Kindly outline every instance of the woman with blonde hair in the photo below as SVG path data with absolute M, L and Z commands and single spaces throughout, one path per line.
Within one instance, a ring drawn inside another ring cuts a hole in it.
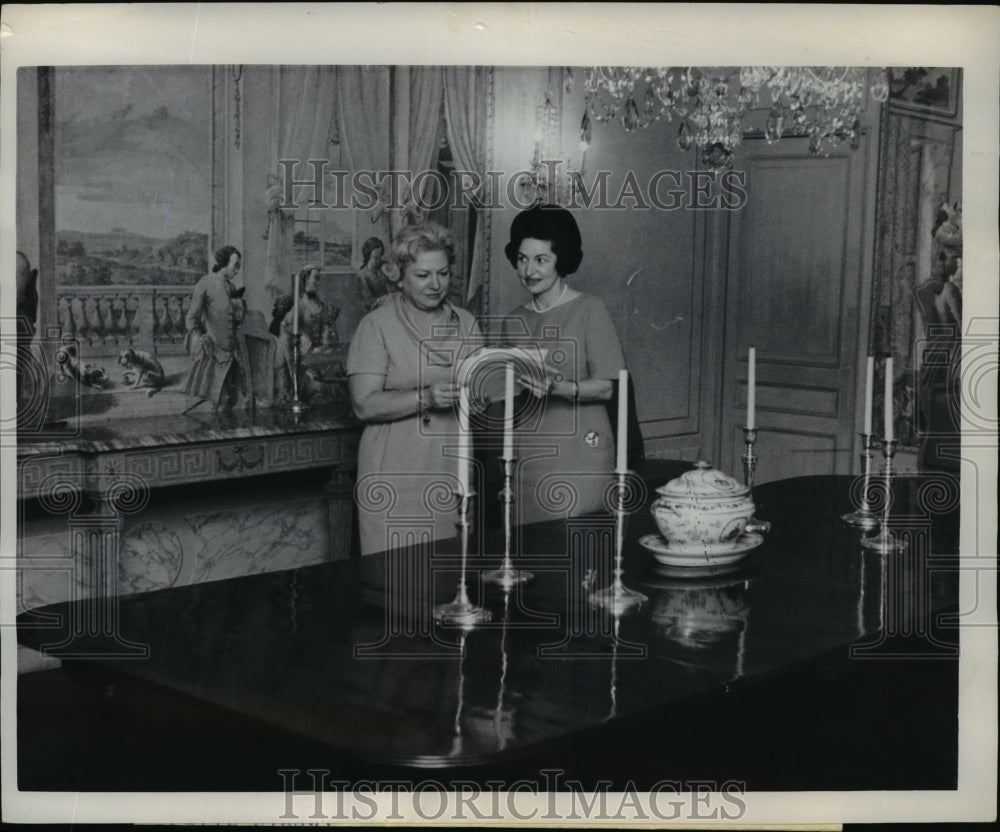
M 397 290 L 361 320 L 352 340 L 347 361 L 350 394 L 356 415 L 366 423 L 359 447 L 357 497 L 361 554 L 368 554 L 411 543 L 454 536 L 457 504 L 453 492 L 457 484 L 458 415 L 459 390 L 455 380 L 455 368 L 463 356 L 483 343 L 481 333 L 472 314 L 451 304 L 447 298 L 456 245 L 448 230 L 429 222 L 403 228 L 391 242 L 389 274 Z

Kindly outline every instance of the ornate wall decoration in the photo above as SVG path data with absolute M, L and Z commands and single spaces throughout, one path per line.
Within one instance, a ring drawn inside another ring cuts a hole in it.
M 873 309 L 871 350 L 878 355 L 894 355 L 896 435 L 902 446 L 914 448 L 918 443 L 918 381 L 921 365 L 921 344 L 925 336 L 925 326 L 916 299 L 916 287 L 932 275 L 933 221 L 939 205 L 961 201 L 961 178 L 956 172 L 956 159 L 961 159 L 960 122 L 944 119 L 939 107 L 932 113 L 925 108 L 891 98 L 884 120 L 880 163 L 875 250 L 875 284 L 872 296 Z M 875 382 L 875 412 L 881 412 L 884 382 L 880 376 Z

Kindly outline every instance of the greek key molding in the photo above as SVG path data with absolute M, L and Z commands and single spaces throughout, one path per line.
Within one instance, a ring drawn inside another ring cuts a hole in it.
M 156 487 L 325 467 L 343 467 L 354 464 L 359 442 L 358 431 L 341 432 L 328 431 L 309 435 L 291 435 L 254 439 L 242 438 L 202 444 L 101 452 L 74 451 L 66 454 L 25 458 L 19 465 L 18 495 L 21 500 L 38 498 L 40 488 L 47 478 L 60 474 L 88 488 L 103 477 L 119 474 L 138 477 L 150 487 Z

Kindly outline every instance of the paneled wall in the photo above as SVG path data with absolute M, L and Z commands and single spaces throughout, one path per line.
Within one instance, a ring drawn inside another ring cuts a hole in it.
M 772 147 L 762 140 L 745 141 L 740 157 L 749 197 L 745 210 L 731 213 L 727 227 L 728 244 L 726 350 L 722 368 L 725 387 L 722 461 L 730 471 L 738 469 L 745 419 L 747 353 L 750 345 L 757 348 L 758 481 L 778 479 L 805 473 L 848 473 L 853 470 L 857 380 L 864 343 L 864 303 L 870 283 L 872 225 L 868 183 L 874 174 L 870 136 L 864 136 L 857 151 L 842 145 L 816 157 L 808 151 L 805 138 L 786 138 Z
M 584 261 L 570 281 L 575 287 L 603 298 L 615 322 L 635 384 L 638 412 L 649 454 L 690 459 L 714 455 L 720 354 L 717 336 L 722 325 L 719 277 L 711 268 L 712 255 L 705 247 L 706 228 L 714 212 L 691 210 L 689 190 L 673 198 L 667 191 L 688 189 L 694 158 L 676 148 L 676 124 L 660 124 L 626 135 L 619 126 L 595 123 L 582 180 L 592 188 L 601 172 L 607 172 L 605 202 L 618 207 L 584 207 L 576 212 L 583 239 Z M 530 165 L 535 134 L 535 111 L 547 92 L 557 100 L 562 114 L 562 152 L 577 167 L 581 161 L 578 132 L 585 105 L 579 72 L 573 91 L 566 93 L 560 72 L 506 68 L 497 70 L 492 168 L 509 174 Z M 502 251 L 517 207 L 507 205 L 493 212 L 490 251 L 490 314 L 503 315 L 527 299 Z M 619 198 L 630 172 L 644 194 L 653 175 L 664 170 L 676 173 L 676 178 L 661 178 L 658 192 L 664 204 L 680 203 L 671 210 L 637 205 L 638 199 Z
M 580 208 L 576 213 L 584 240 L 584 261 L 572 285 L 603 298 L 615 321 L 635 383 L 638 413 L 649 455 L 673 458 L 708 458 L 732 474 L 739 474 L 745 416 L 747 347 L 758 347 L 759 481 L 806 473 L 853 471 L 856 407 L 864 361 L 870 292 L 879 113 L 871 104 L 864 118 L 865 136 L 855 152 L 844 145 L 813 157 L 804 140 L 787 138 L 774 146 L 749 138 L 736 156 L 734 188 L 745 181 L 745 204 L 715 176 L 698 168 L 696 155 L 677 149 L 677 122 L 661 122 L 626 134 L 619 125 L 594 122 L 583 177 L 588 186 L 605 170 L 609 207 Z M 530 166 L 535 135 L 535 110 L 548 94 L 562 113 L 561 156 L 580 165 L 579 127 L 585 104 L 580 71 L 570 92 L 560 71 L 509 69 L 496 71 L 493 169 L 509 172 Z M 492 216 L 490 313 L 503 314 L 527 298 L 502 252 L 516 207 L 507 206 Z M 656 193 L 670 210 L 619 196 L 630 174 L 644 194 L 650 179 L 666 170 Z

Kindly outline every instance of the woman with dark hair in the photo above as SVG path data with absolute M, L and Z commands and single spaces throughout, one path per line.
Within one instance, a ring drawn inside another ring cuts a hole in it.
M 232 408 L 239 392 L 248 392 L 246 374 L 248 360 L 243 342 L 238 336 L 238 328 L 243 319 L 246 309 L 242 288 L 237 290 L 232 281 L 241 269 L 241 254 L 235 247 L 228 245 L 217 250 L 212 271 L 200 279 L 195 287 L 185 322 L 187 330 L 185 344 L 192 361 L 185 388 L 188 394 L 211 402 L 218 408 L 225 410 Z
M 566 278 L 576 272 L 583 259 L 581 235 L 573 215 L 561 206 L 539 205 L 521 212 L 514 220 L 505 253 L 530 299 L 507 315 L 502 324 L 502 341 L 509 346 L 532 345 L 547 351 L 545 374 L 522 374 L 518 381 L 533 397 L 522 411 L 515 439 L 515 456 L 519 459 L 518 521 L 524 523 L 601 510 L 615 464 L 615 441 L 606 405 L 615 394 L 616 381 L 625 364 L 622 348 L 610 315 L 601 299 L 572 288 Z
M 380 239 L 375 236 L 366 240 L 362 246 L 362 265 L 357 275 L 359 292 L 365 312 L 370 312 L 380 303 L 382 298 L 390 292 L 392 288 L 383 271 L 385 264 L 383 259 L 384 251 L 384 245 Z
M 407 543 L 454 536 L 457 504 L 452 492 L 457 482 L 458 421 L 456 411 L 460 391 L 454 381 L 456 364 L 469 352 L 482 345 L 482 336 L 471 312 L 450 305 L 447 295 L 455 253 L 455 243 L 448 230 L 430 222 L 403 228 L 392 241 L 390 275 L 397 289 L 360 321 L 351 343 L 347 361 L 350 394 L 356 415 L 366 423 L 359 446 L 357 496 L 361 554 L 369 554 Z

